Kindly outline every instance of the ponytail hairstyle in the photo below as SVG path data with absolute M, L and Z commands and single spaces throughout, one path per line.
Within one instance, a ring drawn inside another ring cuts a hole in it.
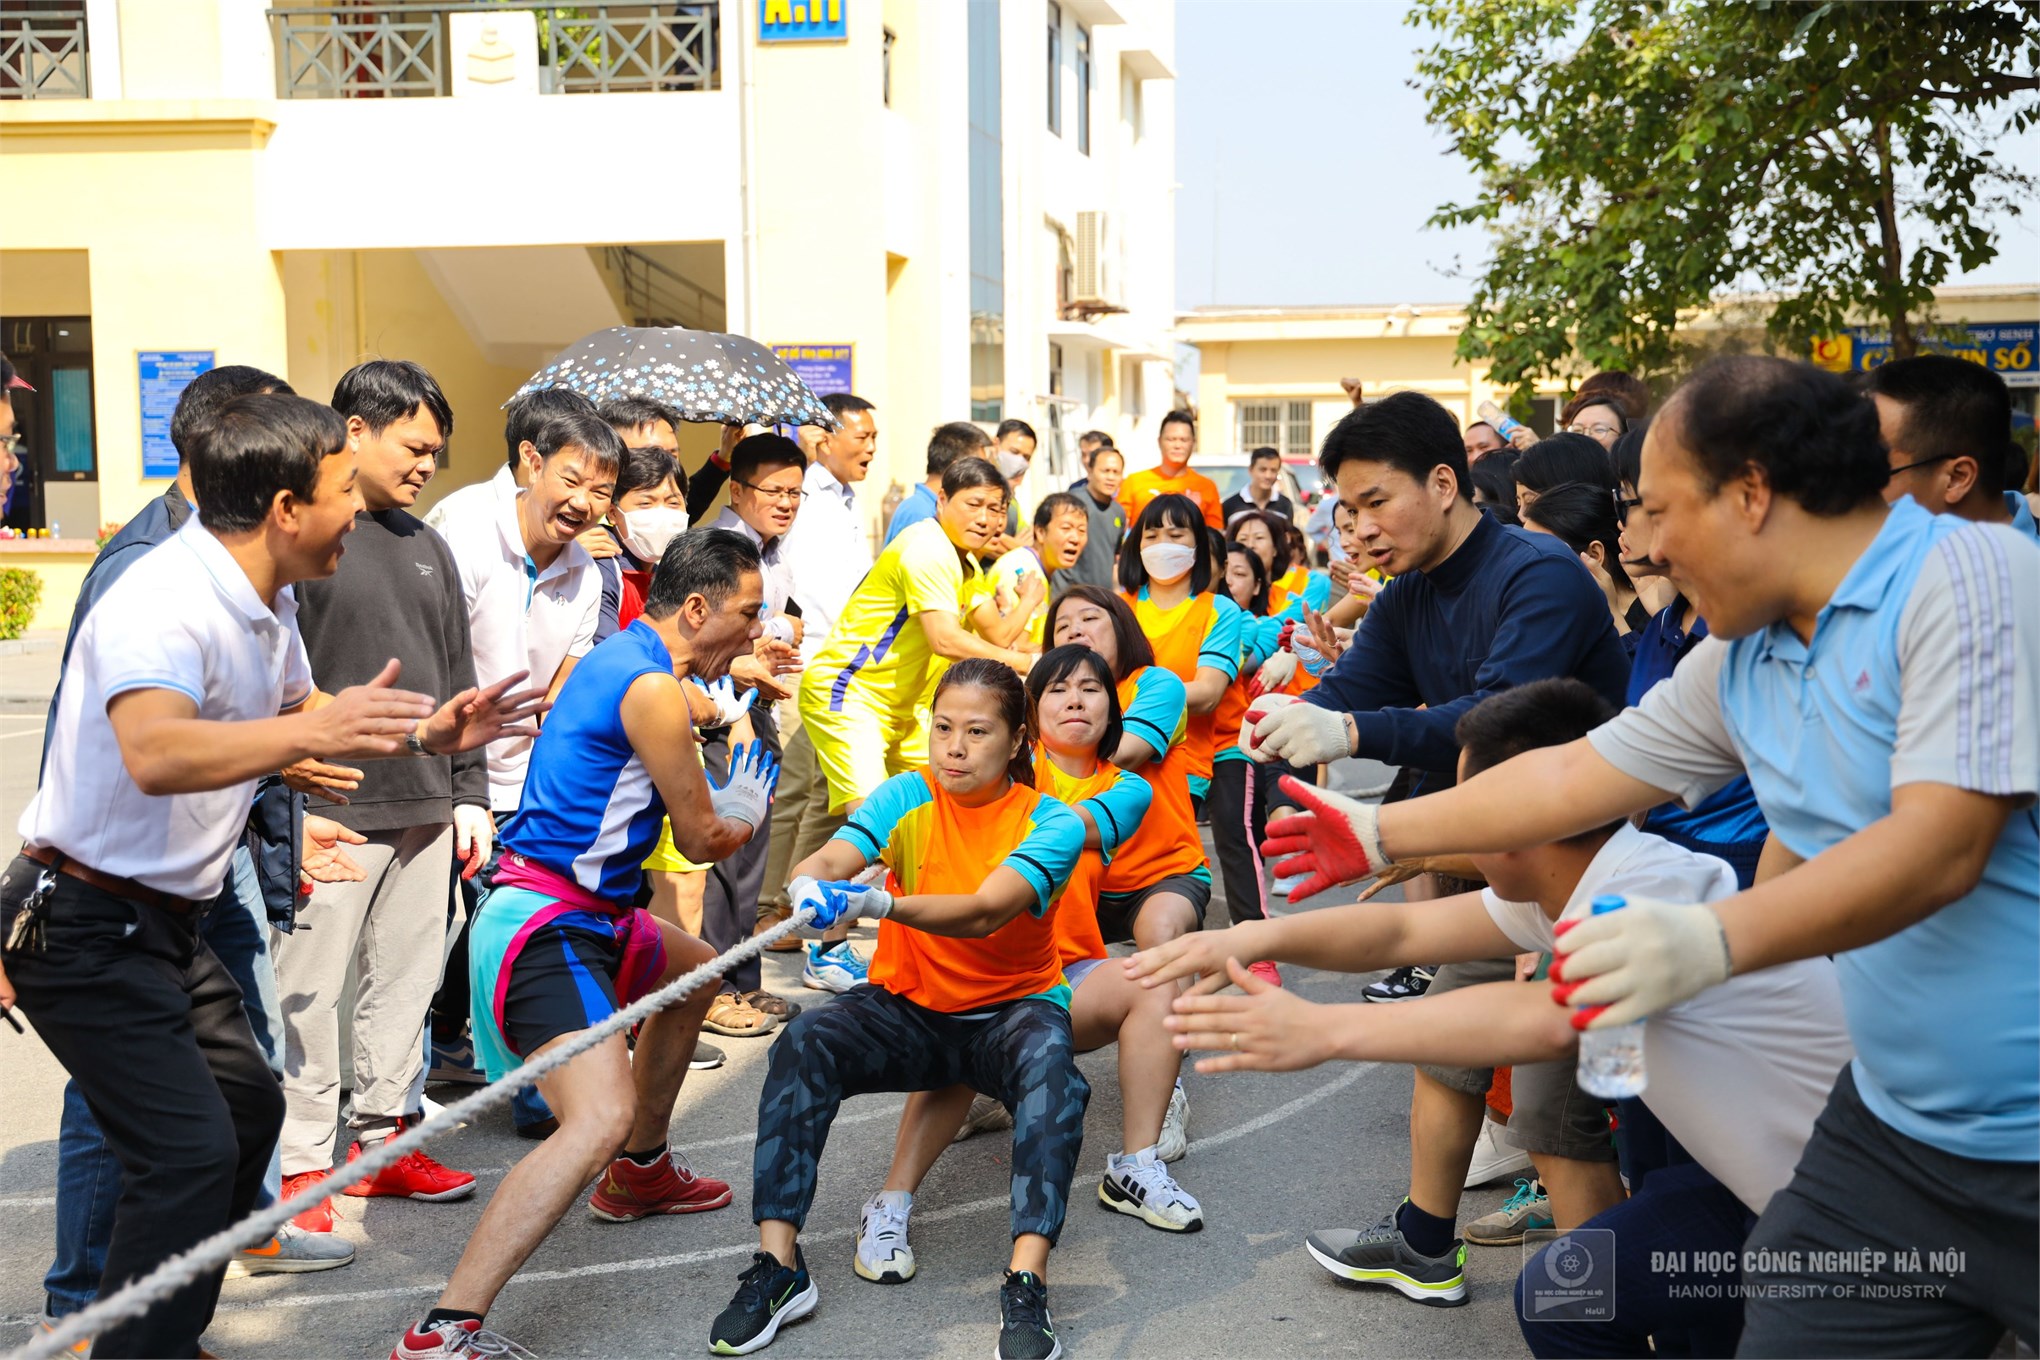
M 1015 752 L 1008 765 L 1007 775 L 1016 784 L 1032 787 L 1034 782 L 1028 695 L 1017 672 L 1004 663 L 985 658 L 967 658 L 948 667 L 939 680 L 930 703 L 931 711 L 947 689 L 964 686 L 982 689 L 995 698 L 1001 719 L 1007 722 L 1016 743 Z
M 1073 643 L 1054 647 L 1043 655 L 1031 666 L 1026 682 L 1028 706 L 1027 716 L 1032 734 L 1038 740 L 1042 734 L 1038 711 L 1039 703 L 1048 686 L 1082 671 L 1087 671 L 1106 689 L 1108 709 L 1106 725 L 1097 746 L 1101 761 L 1118 750 L 1123 732 L 1123 715 L 1117 692 L 1117 679 L 1103 656 L 1083 644 Z
M 1603 548 L 1602 567 L 1620 590 L 1635 589 L 1621 560 L 1619 533 L 1609 493 L 1601 486 L 1574 482 L 1559 485 L 1546 490 L 1531 506 L 1521 512 L 1523 519 L 1536 524 L 1583 556 L 1591 545 L 1598 542 Z

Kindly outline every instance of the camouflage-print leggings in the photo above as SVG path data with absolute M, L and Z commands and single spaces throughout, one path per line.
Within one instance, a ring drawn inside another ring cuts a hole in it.
M 978 1020 L 953 1017 L 914 1004 L 876 985 L 864 985 L 796 1017 L 771 1046 L 769 1071 L 760 1098 L 754 1164 L 753 1221 L 780 1220 L 802 1227 L 816 1192 L 818 1162 L 843 1098 L 877 1092 L 936 1090 L 962 1083 L 1005 1102 L 1014 1111 L 1011 1205 L 1012 1232 L 1058 1237 L 1066 1211 L 1069 1187 L 1079 1155 L 1090 1086 L 1075 1065 L 1072 1032 L 1067 1010 L 1041 998 L 1010 1001 Z

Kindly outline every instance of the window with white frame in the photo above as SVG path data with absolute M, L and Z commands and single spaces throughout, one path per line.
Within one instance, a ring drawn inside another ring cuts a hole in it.
M 1236 448 L 1242 453 L 1261 447 L 1275 447 L 1285 458 L 1308 457 L 1312 447 L 1312 403 L 1307 400 L 1236 402 Z
M 1060 59 L 1062 40 L 1062 10 L 1056 0 L 1048 0 L 1046 7 L 1047 34 L 1046 38 L 1047 128 L 1050 133 L 1060 136 L 1062 127 Z
M 1075 30 L 1075 52 L 1077 109 L 1077 148 L 1080 154 L 1089 155 L 1091 150 L 1091 120 L 1090 116 L 1093 75 L 1093 50 L 1090 30 L 1080 25 Z

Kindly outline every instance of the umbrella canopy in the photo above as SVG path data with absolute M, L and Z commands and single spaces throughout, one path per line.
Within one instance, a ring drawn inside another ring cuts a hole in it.
M 814 425 L 834 430 L 838 422 L 815 393 L 774 353 L 745 336 L 680 328 L 609 327 L 567 346 L 515 394 L 563 386 L 596 402 L 642 396 L 676 408 L 686 421 L 767 425 Z

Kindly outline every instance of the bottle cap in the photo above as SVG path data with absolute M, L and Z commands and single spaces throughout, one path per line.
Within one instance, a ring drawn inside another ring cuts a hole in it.
M 1596 916 L 1617 910 L 1626 906 L 1626 898 L 1617 894 L 1604 894 L 1591 899 L 1591 914 Z

